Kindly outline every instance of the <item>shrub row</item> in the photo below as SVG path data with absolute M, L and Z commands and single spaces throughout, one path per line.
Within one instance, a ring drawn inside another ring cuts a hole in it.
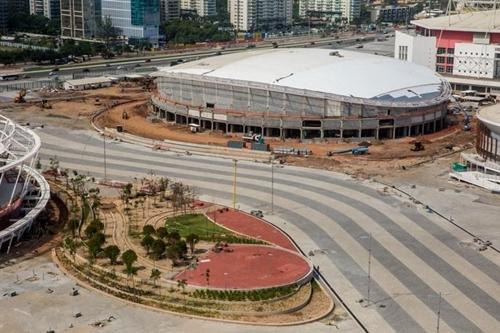
M 296 285 L 287 286 L 279 287 L 262 289 L 245 291 L 243 290 L 221 290 L 201 289 L 194 291 L 191 295 L 196 298 L 217 300 L 232 301 L 260 301 L 273 299 L 292 294 L 299 287 Z

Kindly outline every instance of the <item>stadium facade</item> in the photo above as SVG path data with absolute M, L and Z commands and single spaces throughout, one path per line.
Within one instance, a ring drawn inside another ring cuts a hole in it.
M 496 169 L 500 171 L 500 108 L 495 105 L 480 111 L 477 116 L 478 120 L 478 124 L 476 146 L 476 150 L 479 155 L 486 160 L 496 163 L 499 167 Z
M 279 48 L 236 53 L 207 58 L 171 67 L 161 68 L 156 74 L 157 90 L 152 97 L 152 104 L 157 116 L 169 122 L 188 124 L 195 123 L 206 129 L 222 131 L 226 133 L 260 133 L 268 137 L 312 139 L 310 138 L 364 138 L 389 139 L 430 133 L 443 129 L 451 90 L 449 84 L 437 74 L 423 66 L 385 57 L 343 50 L 312 49 L 285 49 Z
M 0 249 L 6 249 L 8 253 L 14 241 L 19 240 L 22 235 L 31 228 L 32 224 L 44 209 L 50 197 L 50 188 L 43 176 L 36 171 L 34 167 L 36 162 L 41 144 L 40 139 L 31 129 L 21 126 L 0 114 Z

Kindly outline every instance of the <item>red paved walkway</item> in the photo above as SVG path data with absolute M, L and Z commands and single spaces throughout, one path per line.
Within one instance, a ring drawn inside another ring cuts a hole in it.
M 198 265 L 195 269 L 187 270 L 178 274 L 174 280 L 179 280 L 186 279 L 189 285 L 209 287 L 224 289 L 248 289 L 263 288 L 284 285 L 288 285 L 298 281 L 309 273 L 310 267 L 308 263 L 303 257 L 298 254 L 278 248 L 274 247 L 254 245 L 238 245 L 229 247 L 235 251 L 216 253 L 211 251 L 201 259 Z M 210 270 L 208 283 L 207 285 L 206 272 L 207 268 Z
M 217 223 L 226 227 L 236 232 L 256 238 L 264 240 L 268 242 L 296 252 L 297 250 L 291 241 L 279 230 L 270 224 L 263 221 L 262 220 L 251 215 L 230 209 L 227 211 L 220 209 L 206 214 Z

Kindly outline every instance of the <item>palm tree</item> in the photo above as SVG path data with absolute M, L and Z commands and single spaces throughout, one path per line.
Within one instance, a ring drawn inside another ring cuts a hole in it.
M 155 241 L 155 240 L 150 234 L 146 234 L 143 238 L 141 242 L 141 245 L 146 249 L 148 256 L 150 251 L 150 250 L 152 246 Z
M 126 271 L 127 275 L 129 275 L 133 274 L 135 270 L 133 266 L 134 262 L 138 260 L 137 254 L 132 250 L 130 249 L 122 253 L 122 260 L 126 267 Z
M 192 255 L 194 254 L 195 246 L 195 244 L 199 242 L 199 236 L 193 233 L 189 233 L 191 234 L 187 235 L 186 240 L 189 245 L 191 254 Z
M 155 268 L 154 267 L 151 271 L 150 278 L 153 282 L 153 283 L 156 288 L 156 282 L 161 276 L 161 271 Z
M 122 253 L 122 260 L 127 268 L 125 270 L 129 279 L 132 275 L 136 274 L 136 270 L 133 266 L 134 262 L 138 260 L 137 254 L 132 250 L 130 249 Z M 135 280 L 132 278 L 133 285 L 134 291 L 135 293 Z

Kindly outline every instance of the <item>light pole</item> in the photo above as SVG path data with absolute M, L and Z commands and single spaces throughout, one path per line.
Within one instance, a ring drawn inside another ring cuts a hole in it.
M 370 304 L 370 296 L 371 278 L 371 259 L 372 253 L 371 249 L 372 245 L 372 235 L 370 232 L 369 239 L 369 248 L 368 250 L 369 254 L 368 261 L 368 275 L 367 294 L 367 306 L 371 305 Z
M 437 321 L 436 332 L 439 333 L 440 329 L 440 321 L 441 307 L 442 295 L 440 291 L 439 296 L 438 306 L 437 313 Z
M 274 164 L 275 158 L 273 154 L 271 161 L 271 214 L 274 214 Z
M 107 165 L 106 148 L 106 136 L 104 130 L 103 132 L 103 149 L 104 167 L 104 181 L 105 185 L 107 181 Z
M 233 209 L 236 209 L 236 201 L 237 179 L 237 164 L 238 160 L 237 159 L 233 159 L 234 165 L 233 186 Z

